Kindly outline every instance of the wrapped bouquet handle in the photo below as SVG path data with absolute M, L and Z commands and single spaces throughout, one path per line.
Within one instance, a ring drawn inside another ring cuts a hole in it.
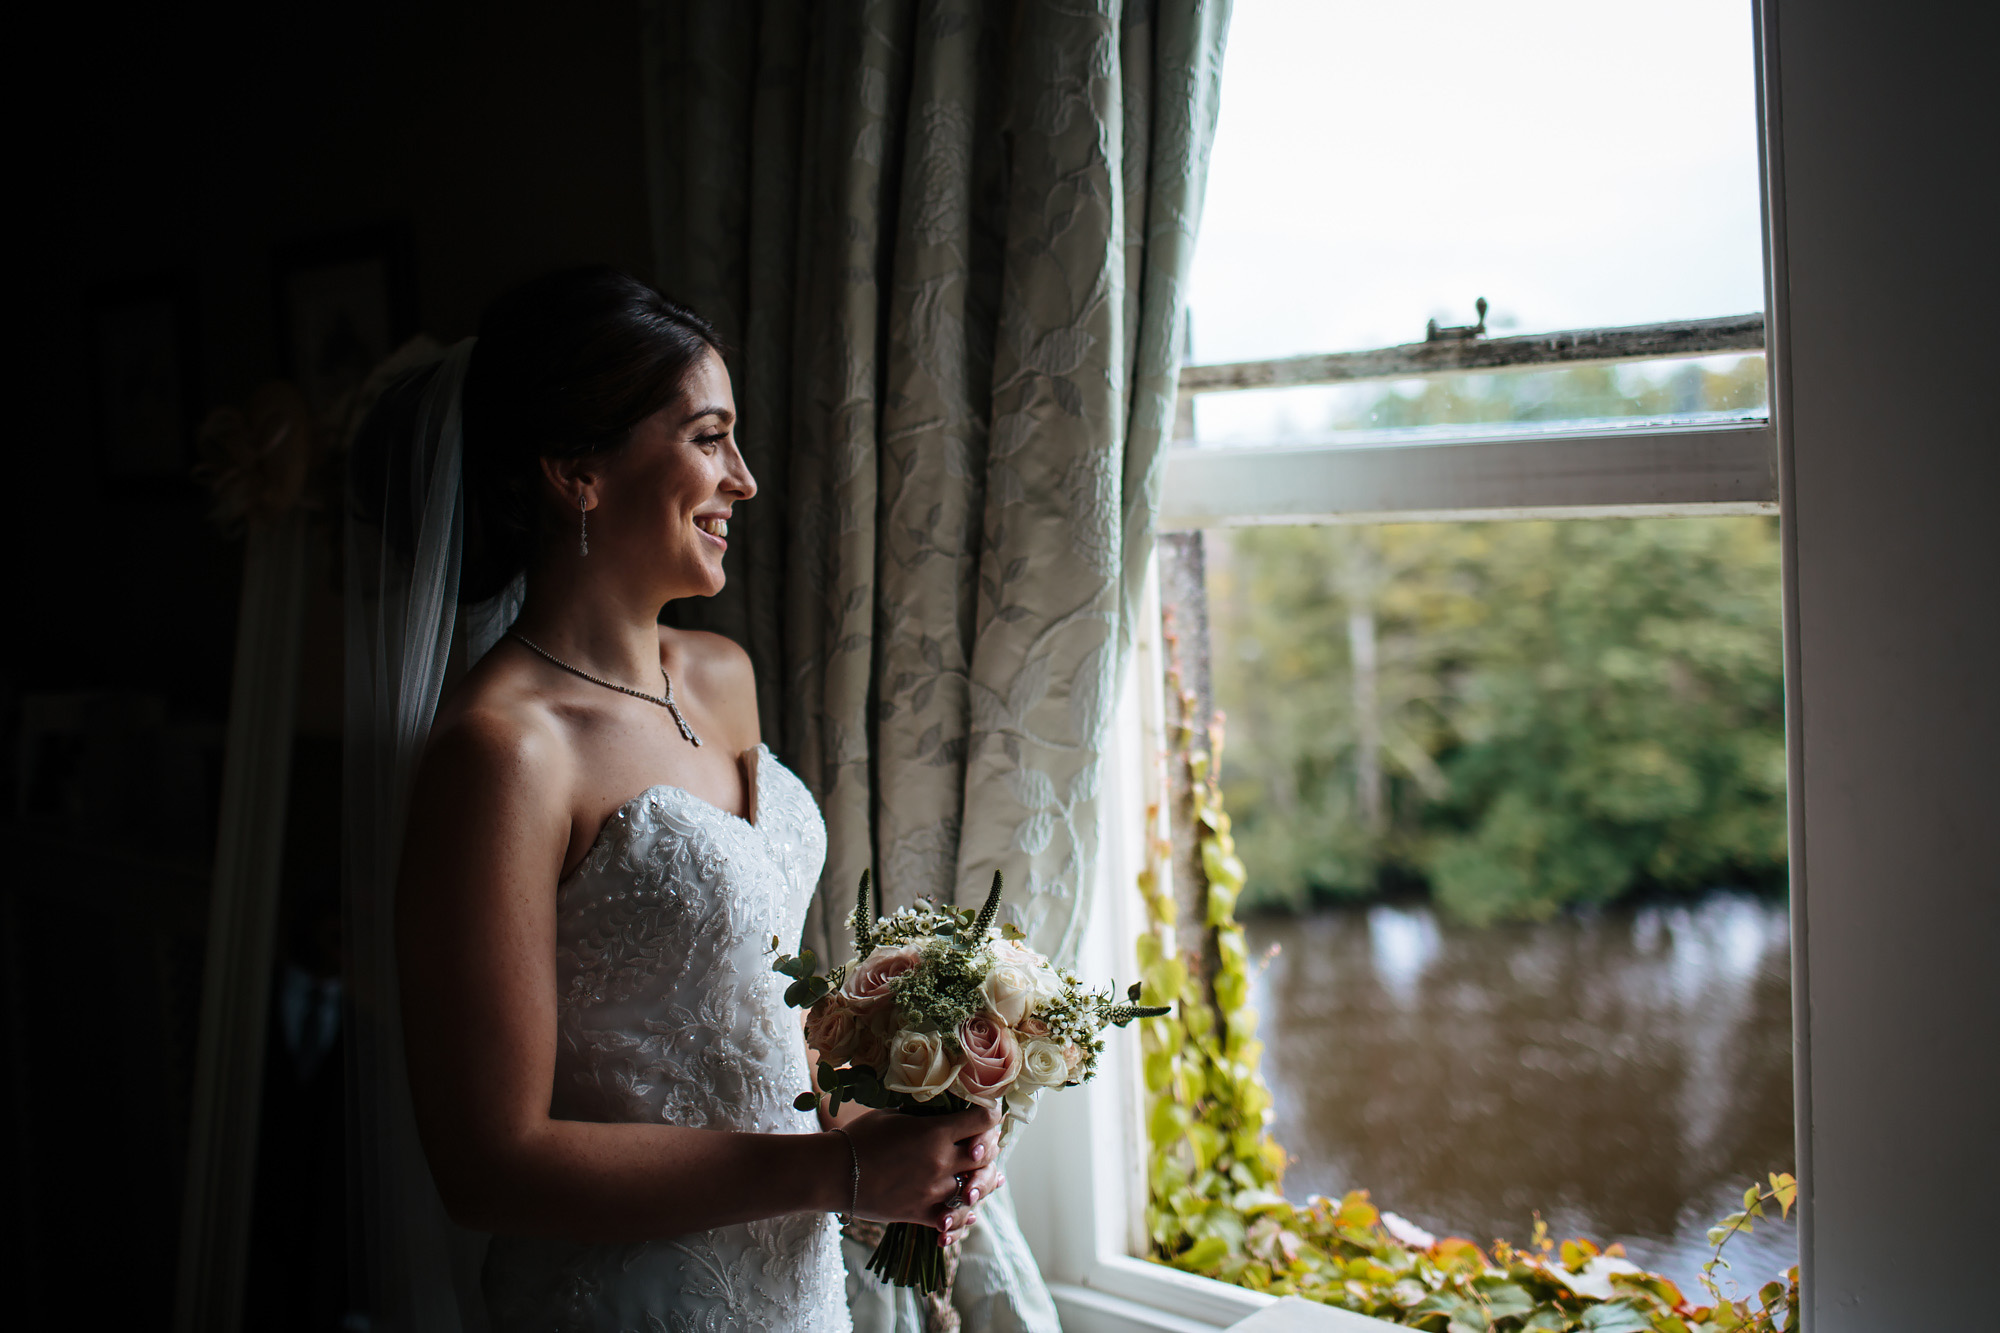
M 1105 1028 L 1168 1013 L 1169 1008 L 1138 1005 L 1138 984 L 1120 1001 L 1113 990 L 1092 991 L 1028 946 L 1023 933 L 1009 923 L 995 927 L 1005 887 L 999 871 L 979 911 L 921 902 L 886 916 L 870 871 L 862 872 L 852 925 L 856 953 L 848 962 L 822 975 L 812 950 L 777 958 L 774 969 L 792 979 L 784 1000 L 807 1010 L 806 1039 L 819 1054 L 819 1092 L 801 1092 L 796 1105 L 813 1110 L 823 1096 L 829 1116 L 847 1102 L 911 1114 L 945 1114 L 981 1106 L 1001 1113 L 1003 1135 L 1013 1121 L 1030 1121 L 1041 1092 L 1083 1083 L 1095 1074 Z M 909 1223 L 887 1225 L 868 1266 L 885 1282 L 936 1294 L 947 1282 L 943 1248 L 934 1229 Z

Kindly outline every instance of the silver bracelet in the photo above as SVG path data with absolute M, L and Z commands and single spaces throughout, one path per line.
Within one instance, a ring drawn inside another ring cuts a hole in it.
M 847 1131 L 837 1125 L 830 1127 L 832 1132 L 840 1134 L 847 1144 L 852 1161 L 852 1182 L 850 1207 L 846 1213 L 839 1215 L 839 1220 L 843 1226 L 853 1223 L 857 1211 L 860 1179 L 860 1165 L 858 1151 Z

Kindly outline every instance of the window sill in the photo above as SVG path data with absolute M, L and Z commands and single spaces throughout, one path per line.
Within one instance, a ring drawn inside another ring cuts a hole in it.
M 1050 1289 L 1067 1333 L 1208 1333 L 1231 1328 L 1280 1303 L 1277 1298 L 1130 1257 L 1101 1255 L 1089 1268 L 1083 1285 L 1052 1284 Z M 1380 1333 L 1398 1326 L 1339 1308 L 1286 1301 L 1287 1326 L 1313 1330 L 1317 1333 Z

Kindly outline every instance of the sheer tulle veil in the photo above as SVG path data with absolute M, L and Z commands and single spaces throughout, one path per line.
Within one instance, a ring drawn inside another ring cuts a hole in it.
M 463 488 L 463 388 L 475 340 L 444 349 L 424 340 L 404 348 L 372 376 L 355 413 L 363 434 L 391 435 L 388 449 L 348 452 L 354 466 L 385 469 L 377 485 L 351 484 L 344 522 L 345 694 L 343 802 L 344 932 L 350 1000 L 348 1126 L 353 1304 L 375 1327 L 403 1333 L 473 1333 L 486 1327 L 477 1276 L 484 1239 L 451 1223 L 437 1194 L 417 1136 L 406 1075 L 398 998 L 393 903 L 409 791 L 445 682 L 485 654 L 518 612 L 524 587 L 520 579 L 492 600 L 462 609 L 458 603 L 465 523 Z

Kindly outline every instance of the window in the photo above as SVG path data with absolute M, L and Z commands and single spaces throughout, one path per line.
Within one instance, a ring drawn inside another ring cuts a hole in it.
M 1739 534 L 1762 528 L 1778 499 L 1764 367 L 1764 279 L 1751 6 L 1730 0 L 1668 6 L 1570 4 L 1378 6 L 1239 0 L 1232 22 L 1220 122 L 1191 288 L 1189 344 L 1175 444 L 1166 464 L 1161 529 L 1207 533 L 1212 578 L 1237 555 L 1227 528 L 1595 518 L 1731 520 Z M 1026 1159 L 1027 1178 L 1091 1177 L 1090 1206 L 1022 1216 L 1064 1303 L 1066 1326 L 1184 1328 L 1231 1323 L 1263 1300 L 1137 1262 L 1139 1095 L 1111 1080 L 1057 1112 L 1075 1121 L 1035 1137 L 1078 1145 Z M 1146 833 L 1135 827 L 1160 737 L 1158 642 L 1148 641 L 1134 664 L 1115 775 L 1107 787 L 1104 874 L 1091 941 L 1103 970 L 1127 969 L 1139 910 L 1128 901 Z M 1770 1008 L 1773 957 L 1782 990 L 1783 914 L 1744 897 L 1629 924 L 1624 947 L 1660 949 L 1683 985 L 1754 992 L 1749 1008 Z M 1389 904 L 1319 952 L 1370 967 L 1386 1000 L 1428 957 L 1467 946 L 1428 909 Z M 1272 971 L 1264 985 L 1303 984 L 1304 971 Z M 1675 930 L 1693 943 L 1673 961 Z M 1127 1300 L 1176 1314 L 1143 1316 Z
M 1501 513 L 1624 514 L 1771 510 L 1776 497 L 1762 370 L 1763 277 L 1750 7 L 1735 0 L 1675 5 L 1267 4 L 1239 5 L 1232 23 L 1222 109 L 1190 293 L 1190 352 L 1180 433 L 1198 449 L 1169 461 L 1163 528 Z

